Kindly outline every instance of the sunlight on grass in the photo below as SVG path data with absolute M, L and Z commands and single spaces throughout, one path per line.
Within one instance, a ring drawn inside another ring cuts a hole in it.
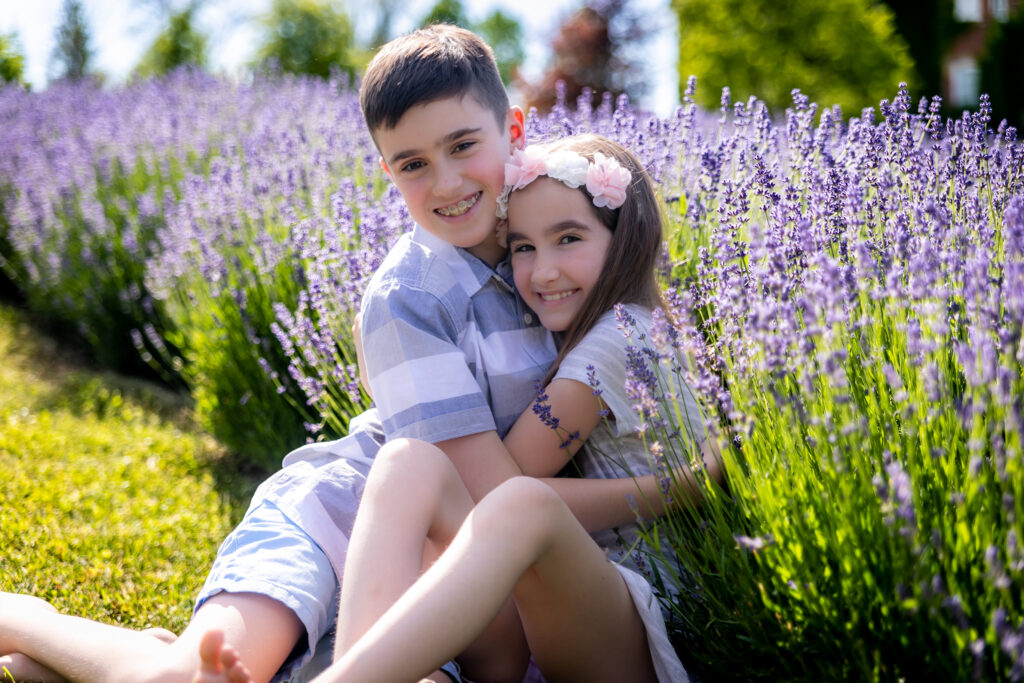
M 134 380 L 87 371 L 67 357 L 68 352 L 28 327 L 16 311 L 0 306 L 0 470 L 6 477 L 0 493 L 0 582 L 1 590 L 32 593 L 51 601 L 60 610 L 132 627 L 162 626 L 178 632 L 188 621 L 192 602 L 221 541 L 244 509 L 245 494 L 236 489 L 248 485 L 228 482 L 237 492 L 229 497 L 217 483 L 215 466 L 225 457 L 219 445 L 190 424 L 188 405 L 174 394 Z

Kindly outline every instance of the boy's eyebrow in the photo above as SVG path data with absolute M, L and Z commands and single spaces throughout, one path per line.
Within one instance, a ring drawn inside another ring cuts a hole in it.
M 438 140 L 435 146 L 441 146 L 452 142 L 464 136 L 477 133 L 483 128 L 479 127 L 472 128 L 468 127 L 456 130 L 444 136 Z M 420 153 L 419 149 L 411 149 L 397 152 L 387 161 L 388 165 L 391 166 L 402 160 L 418 155 Z

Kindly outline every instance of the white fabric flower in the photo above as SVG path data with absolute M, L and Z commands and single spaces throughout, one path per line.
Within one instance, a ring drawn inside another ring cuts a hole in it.
M 565 150 L 560 150 L 549 154 L 546 159 L 547 175 L 562 182 L 570 188 L 575 189 L 586 183 L 590 162 L 584 157 L 576 152 Z

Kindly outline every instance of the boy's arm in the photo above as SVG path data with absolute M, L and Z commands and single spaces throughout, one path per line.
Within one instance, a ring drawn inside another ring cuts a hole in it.
M 590 531 L 607 529 L 634 521 L 637 513 L 631 508 L 630 497 L 635 501 L 642 516 L 650 518 L 665 514 L 665 508 L 657 481 L 653 475 L 634 478 L 626 477 L 619 479 L 583 479 L 559 477 L 538 477 L 553 488 L 560 496 L 584 528 Z M 495 431 L 491 431 L 453 439 L 435 444 L 449 456 L 474 500 L 478 501 L 489 491 L 507 479 L 523 474 Z

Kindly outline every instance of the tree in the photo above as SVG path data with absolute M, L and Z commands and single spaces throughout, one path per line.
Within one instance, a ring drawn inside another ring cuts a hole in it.
M 516 73 L 524 58 L 524 52 L 522 46 L 522 28 L 519 22 L 513 17 L 504 13 L 499 9 L 495 10 L 480 23 L 474 23 L 468 17 L 460 0 L 439 0 L 424 17 L 420 25 L 425 26 L 438 23 L 444 23 L 459 26 L 478 33 L 492 48 L 503 83 L 509 84 Z
M 553 54 L 548 69 L 536 85 L 521 83 L 528 106 L 535 106 L 540 110 L 549 110 L 556 100 L 556 83 L 564 82 L 566 101 L 572 104 L 586 87 L 595 92 L 609 92 L 616 96 L 624 93 L 635 99 L 647 91 L 648 85 L 643 59 L 646 53 L 633 57 L 632 50 L 645 45 L 649 32 L 645 18 L 626 0 L 589 0 L 583 7 L 572 14 L 563 22 L 552 44 Z
M 981 71 L 981 91 L 990 95 L 993 114 L 993 120 L 996 125 L 1003 117 L 1020 131 L 1024 131 L 1024 91 L 1020 84 L 1021 76 L 1024 72 L 1024 12 L 1024 6 L 1019 6 L 1006 23 L 993 22 L 987 38 L 985 53 L 980 65 Z
M 56 31 L 56 43 L 53 54 L 53 60 L 57 66 L 57 78 L 78 81 L 88 75 L 92 54 L 89 31 L 86 23 L 81 2 L 77 0 L 64 0 L 61 13 L 62 17 L 61 22 Z
M 206 37 L 195 29 L 193 22 L 195 12 L 198 8 L 198 3 L 194 0 L 185 9 L 170 15 L 167 28 L 161 33 L 143 56 L 135 70 L 136 74 L 143 78 L 162 75 L 179 67 L 187 65 L 205 69 L 207 61 L 206 47 L 207 43 Z
M 400 0 L 376 0 L 374 4 L 376 11 L 376 16 L 373 34 L 369 44 L 370 48 L 374 49 L 388 42 L 391 38 L 392 25 L 395 12 L 399 7 Z
M 432 24 L 441 23 L 451 24 L 471 30 L 471 25 L 466 15 L 460 0 L 438 0 L 421 22 L 421 26 L 427 26 Z
M 267 31 L 266 38 L 258 53 L 258 60 L 264 64 L 273 63 L 284 72 L 314 75 L 326 78 L 330 75 L 333 68 L 338 68 L 352 79 L 362 62 L 353 49 L 354 34 L 350 22 L 344 13 L 326 0 L 274 0 L 271 10 L 263 21 Z
M 522 63 L 525 55 L 522 45 L 522 28 L 519 22 L 513 17 L 504 13 L 499 9 L 494 11 L 480 23 L 476 26 L 476 30 L 492 48 L 503 82 L 509 85 L 516 76 L 518 68 Z
M 21 52 L 16 33 L 0 34 L 0 85 L 11 83 L 24 86 L 24 58 Z
M 877 106 L 879 100 L 894 93 L 900 80 L 914 84 L 913 67 L 905 41 L 895 32 L 893 16 L 888 7 L 865 0 L 803 0 L 797 3 L 780 3 L 774 0 L 671 0 L 679 18 L 679 72 L 682 84 L 690 74 L 698 76 L 697 102 L 708 108 L 719 106 L 721 87 L 728 86 L 735 101 L 754 95 L 776 110 L 792 103 L 791 91 L 796 88 L 824 107 L 839 104 L 846 115 L 857 115 L 863 107 Z

